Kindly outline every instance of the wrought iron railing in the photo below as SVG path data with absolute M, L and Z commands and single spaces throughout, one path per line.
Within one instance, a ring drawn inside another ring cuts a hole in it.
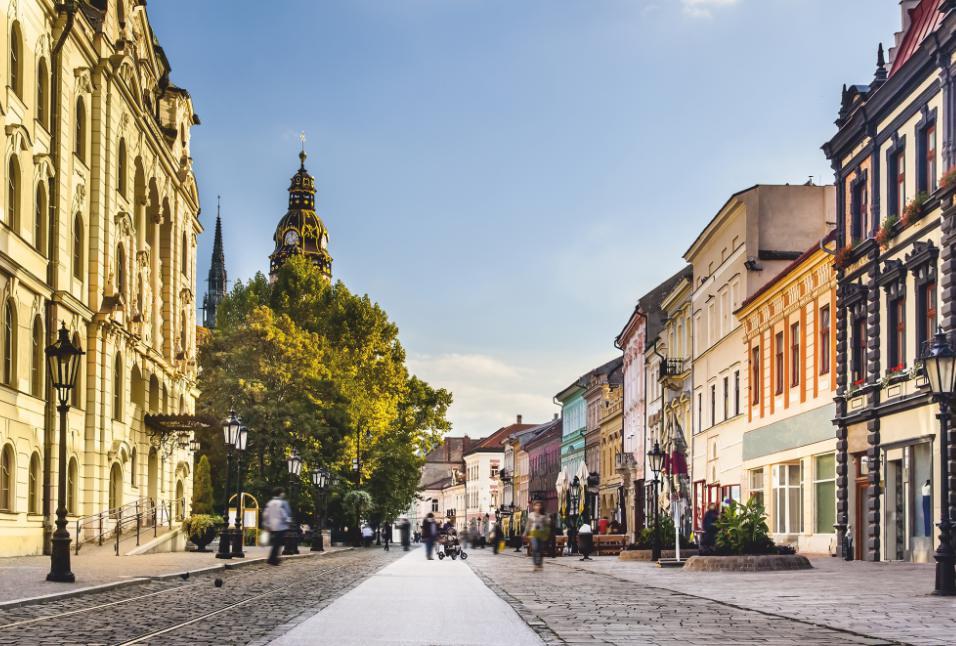
M 685 372 L 685 361 L 681 359 L 665 359 L 660 362 L 660 369 L 659 374 L 661 380 L 671 377 L 679 376 Z
M 158 528 L 163 525 L 168 525 L 171 529 L 173 521 L 173 503 L 143 498 L 116 508 L 81 517 L 76 520 L 74 537 L 75 553 L 79 554 L 81 544 L 92 542 L 102 546 L 105 540 L 113 538 L 115 555 L 119 555 L 119 544 L 123 535 L 135 533 L 136 545 L 140 545 L 141 535 L 144 530 L 152 529 L 154 537 L 158 536 Z

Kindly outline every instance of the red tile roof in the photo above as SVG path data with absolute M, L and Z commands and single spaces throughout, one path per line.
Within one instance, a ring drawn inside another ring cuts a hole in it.
M 502 442 L 513 433 L 527 429 L 534 428 L 537 424 L 512 424 L 512 425 L 501 428 L 490 436 L 480 441 L 469 450 L 465 452 L 466 455 L 472 453 L 482 451 L 503 451 Z
M 890 73 L 890 77 L 897 72 L 915 52 L 926 37 L 938 28 L 945 15 L 939 9 L 945 0 L 922 0 L 910 13 L 911 23 L 904 36 L 896 53 Z

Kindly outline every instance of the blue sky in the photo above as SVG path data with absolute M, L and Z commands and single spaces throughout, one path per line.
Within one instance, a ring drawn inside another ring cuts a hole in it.
M 203 205 L 199 276 L 207 274 L 217 194 L 222 194 L 225 252 L 230 280 L 267 270 L 275 223 L 285 213 L 288 181 L 297 166 L 298 132 L 307 132 L 308 167 L 318 181 L 318 210 L 329 228 L 335 276 L 381 303 L 398 324 L 415 373 L 456 393 L 451 417 L 457 434 L 486 435 L 522 412 L 526 421 L 545 421 L 557 410 L 551 397 L 580 374 L 614 356 L 613 342 L 639 297 L 681 266 L 681 254 L 731 193 L 756 183 L 802 183 L 809 177 L 833 179 L 819 146 L 833 134 L 842 83 L 871 80 L 878 41 L 890 44 L 900 19 L 896 0 L 283 0 L 279 2 L 165 0 L 149 4 L 150 19 L 173 67 L 172 82 L 189 89 L 203 124 L 193 129 L 192 150 Z

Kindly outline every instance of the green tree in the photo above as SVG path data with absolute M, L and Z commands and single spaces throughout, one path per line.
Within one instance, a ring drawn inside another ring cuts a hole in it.
M 206 455 L 202 455 L 199 460 L 195 470 L 193 487 L 192 510 L 192 514 L 196 515 L 205 514 L 210 515 L 214 513 L 213 491 L 210 470 L 210 464 Z

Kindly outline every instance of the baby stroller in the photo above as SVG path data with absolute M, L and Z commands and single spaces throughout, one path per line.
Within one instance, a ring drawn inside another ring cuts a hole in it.
M 450 533 L 439 537 L 438 544 L 439 545 L 437 554 L 440 560 L 448 556 L 453 560 L 459 557 L 463 560 L 467 559 L 467 554 L 462 548 L 457 533 L 448 532 Z

